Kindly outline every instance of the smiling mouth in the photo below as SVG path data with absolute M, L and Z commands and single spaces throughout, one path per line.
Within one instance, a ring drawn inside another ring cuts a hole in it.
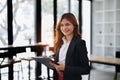
M 64 33 L 68 33 L 68 31 L 63 31 Z

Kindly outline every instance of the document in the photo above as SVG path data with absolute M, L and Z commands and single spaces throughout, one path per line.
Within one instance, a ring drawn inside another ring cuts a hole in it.
M 51 69 L 55 69 L 50 63 L 51 61 L 56 64 L 58 64 L 54 62 L 51 58 L 47 57 L 39 56 L 41 57 L 35 57 L 35 60 L 40 63 L 45 65 L 46 66 Z

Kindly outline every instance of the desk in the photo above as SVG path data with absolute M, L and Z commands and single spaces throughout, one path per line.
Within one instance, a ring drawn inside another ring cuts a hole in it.
M 0 55 L 1 58 L 8 57 L 12 61 L 10 62 L 8 67 L 9 68 L 9 76 L 8 77 L 9 80 L 13 80 L 13 63 L 14 63 L 13 56 L 21 52 L 26 52 L 26 48 L 31 48 L 31 51 L 37 52 L 37 56 L 38 56 L 42 54 L 42 51 L 43 51 L 45 46 L 47 46 L 46 44 L 36 43 L 36 44 L 31 44 L 31 45 L 19 45 L 17 46 L 17 45 L 8 45 L 8 46 L 3 46 L 2 47 L 0 46 L 0 50 L 6 50 L 8 52 L 2 53 Z M 38 67 L 36 66 L 38 68 L 40 69 L 41 68 L 41 66 L 38 66 Z M 36 72 L 38 72 L 38 69 L 36 69 Z M 40 71 L 40 70 L 39 70 Z M 36 73 L 37 74 L 37 73 Z M 39 75 L 39 74 L 38 75 Z
M 114 66 L 120 66 L 120 58 L 116 58 L 104 57 L 100 56 L 90 55 L 89 57 L 90 65 L 91 67 L 92 63 L 97 63 L 109 65 Z M 90 80 L 90 73 L 89 75 L 89 80 Z

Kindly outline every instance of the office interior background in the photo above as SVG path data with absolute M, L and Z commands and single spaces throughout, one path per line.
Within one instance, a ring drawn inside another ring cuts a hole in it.
M 80 26 L 79 29 L 81 33 L 84 40 L 86 40 L 88 52 L 88 56 L 92 54 L 100 56 L 112 57 L 114 58 L 117 51 L 120 51 L 120 5 L 120 0 L 0 0 L 0 46 L 13 45 L 25 45 L 32 44 L 40 42 L 41 43 L 49 44 L 49 47 L 54 47 L 54 32 L 55 26 L 63 13 L 70 12 L 74 14 L 78 20 Z M 99 64 L 94 64 L 94 67 L 97 69 L 113 72 L 115 70 L 114 66 L 111 66 Z M 34 56 L 34 53 L 31 52 L 31 55 L 24 54 L 16 56 L 19 57 L 25 57 Z M 2 68 L 1 71 L 1 75 L 2 75 L 6 72 L 7 68 L 6 69 Z M 7 80 L 6 78 L 2 76 L 1 78 Z M 49 53 L 53 53 L 49 51 L 48 55 L 51 55 Z M 0 58 L 1 62 L 3 58 Z M 26 52 L 28 51 L 30 50 L 26 50 Z M 3 52 L 5 51 L 0 51 Z

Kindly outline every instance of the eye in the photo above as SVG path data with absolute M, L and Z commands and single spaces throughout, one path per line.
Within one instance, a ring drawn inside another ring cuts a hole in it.
M 66 23 L 65 26 L 70 26 L 70 24 L 68 23 Z
M 64 23 L 66 24 L 61 24 L 60 27 L 68 27 L 72 24 L 68 23 Z
M 63 27 L 65 25 L 61 24 L 60 27 Z

